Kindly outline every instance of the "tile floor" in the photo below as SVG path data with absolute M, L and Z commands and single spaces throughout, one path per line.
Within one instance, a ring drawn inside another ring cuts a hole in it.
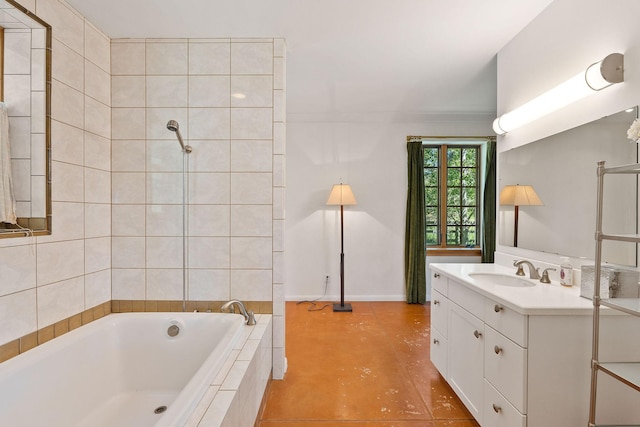
M 288 427 L 393 427 L 478 427 L 477 423 L 431 364 L 429 358 L 430 307 L 399 302 L 353 302 L 353 313 L 334 313 L 330 306 L 321 311 L 308 311 L 309 305 L 287 302 L 286 307 L 286 345 L 288 368 L 284 381 L 272 381 L 266 396 L 264 409 L 256 426 L 261 427 L 281 426 Z

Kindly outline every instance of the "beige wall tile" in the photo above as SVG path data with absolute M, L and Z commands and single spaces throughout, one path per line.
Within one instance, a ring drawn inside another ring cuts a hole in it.
M 188 80 L 186 75 L 180 76 L 169 75 L 169 76 L 162 75 L 160 76 L 146 76 L 146 107 L 173 107 L 186 108 L 188 105 Z
M 230 270 L 226 269 L 189 269 L 189 298 L 192 300 L 218 300 L 225 301 L 230 299 Z
M 109 72 L 111 68 L 110 64 L 111 48 L 110 39 L 90 23 L 85 21 L 85 48 L 84 53 L 87 60 L 90 61 L 105 72 Z
M 3 326 L 0 330 L 0 342 L 5 343 L 33 332 L 37 329 L 36 298 L 36 290 L 35 288 L 0 297 L 0 320 Z
M 154 204 L 146 206 L 146 236 L 182 236 L 183 230 L 183 224 L 182 220 L 183 210 L 182 205 L 178 204 L 171 205 L 165 204 Z M 193 227 L 193 224 L 188 225 Z
M 80 129 L 53 119 L 51 122 L 51 138 L 52 150 L 51 155 L 53 160 L 79 165 L 83 165 L 84 155 L 84 132 Z
M 186 40 L 183 42 L 161 42 L 147 41 L 146 46 L 146 71 L 147 75 L 186 75 L 188 68 L 188 45 Z
M 146 276 L 147 285 L 146 286 L 146 299 L 155 300 L 182 300 L 182 286 L 183 274 L 182 269 L 165 269 L 147 269 Z
M 229 205 L 193 205 L 189 207 L 188 217 L 189 229 L 189 235 L 202 237 L 207 236 L 217 236 L 221 237 L 230 235 L 230 209 Z
M 157 173 L 147 173 L 147 185 L 146 189 L 147 195 L 147 203 L 154 204 L 177 204 L 182 203 L 183 179 L 182 174 L 177 172 L 171 173 L 166 173 L 161 172 Z
M 84 182 L 85 184 L 85 194 L 84 201 L 90 203 L 107 203 L 111 202 L 111 176 L 110 172 L 89 168 L 85 168 Z
M 272 173 L 231 173 L 231 204 L 272 204 Z
M 271 300 L 272 296 L 272 271 L 266 270 L 231 270 L 231 298 L 243 300 Z
M 234 75 L 231 78 L 231 107 L 273 107 L 273 77 L 269 75 L 252 76 Z
M 181 134 L 184 140 L 188 140 L 190 137 L 189 128 L 187 125 L 187 120 L 188 112 L 187 108 L 170 107 L 172 108 L 147 108 L 146 138 L 151 140 L 162 139 L 170 139 L 175 140 L 177 135 L 173 132 L 168 130 L 166 126 L 169 120 L 175 120 L 179 122 Z
M 229 268 L 230 264 L 230 255 L 229 248 L 230 242 L 228 237 L 191 237 L 188 239 L 189 255 L 189 269 L 196 269 L 200 268 L 209 269 L 218 269 Z
M 230 98 L 231 80 L 230 76 L 206 75 L 189 75 L 189 96 L 188 103 L 189 107 L 229 107 L 231 104 Z
M 146 265 L 147 269 L 178 268 L 182 268 L 182 249 L 183 241 L 182 237 L 154 237 L 146 236 Z M 149 277 L 147 277 L 147 283 L 149 283 Z
M 111 138 L 111 109 L 106 105 L 101 103 L 90 97 L 86 96 L 85 98 L 84 117 L 84 127 L 87 131 L 106 138 Z
M 183 167 L 183 154 L 180 146 L 178 140 L 148 140 L 146 152 L 147 156 L 146 161 L 146 170 L 149 172 L 181 172 Z M 189 158 L 197 157 L 195 154 Z
M 230 262 L 233 269 L 272 269 L 272 237 L 232 237 L 231 240 Z
M 70 240 L 57 242 L 41 244 L 37 245 L 37 284 L 40 286 L 69 279 L 75 277 L 82 276 L 84 272 L 84 240 Z
M 270 237 L 272 234 L 272 219 L 271 217 L 272 209 L 271 205 L 231 205 L 231 236 L 255 236 Z
M 146 190 L 145 175 L 144 173 L 132 172 L 133 173 L 123 172 L 114 172 L 111 174 L 112 184 L 112 203 L 142 204 L 145 203 L 145 194 Z
M 110 77 L 109 73 L 93 63 L 85 60 L 84 69 L 85 94 L 106 105 L 111 105 Z
M 108 270 L 111 266 L 111 237 L 101 237 L 99 238 L 85 239 L 85 274 L 93 273 L 104 270 Z
M 112 108 L 111 112 L 112 116 L 112 139 L 144 139 L 146 135 L 145 121 L 146 113 L 145 108 Z
M 272 153 L 272 140 L 233 140 L 231 146 L 231 171 L 236 172 L 271 172 L 273 164 Z
M 89 132 L 85 132 L 84 137 L 84 150 L 85 154 L 84 163 L 85 166 L 106 171 L 111 171 L 111 143 L 110 139 Z
M 4 38 L 4 59 L 5 63 L 4 74 L 30 74 L 31 66 L 30 56 L 24 53 L 31 51 L 31 32 L 28 30 L 6 28 Z
M 52 119 L 60 121 L 79 128 L 83 128 L 84 122 L 84 96 L 81 92 L 63 84 L 55 80 L 52 81 L 51 106 L 51 111 Z
M 133 76 L 129 75 L 121 76 L 114 75 L 111 77 L 112 107 L 145 107 L 145 93 L 146 89 L 145 84 L 146 76 Z
M 228 204 L 230 201 L 230 175 L 226 173 L 196 173 L 190 174 L 189 181 L 189 200 L 191 204 Z
M 84 52 L 84 20 L 81 15 L 62 2 L 54 1 L 39 1 L 37 4 L 36 14 L 42 19 L 54 28 L 53 37 L 61 41 L 75 51 L 81 54 Z
M 272 139 L 273 116 L 273 112 L 271 108 L 231 108 L 231 139 Z
M 104 270 L 85 275 L 85 307 L 93 307 L 111 300 L 111 269 L 106 269 Z
M 85 207 L 84 203 L 70 202 L 64 202 L 54 201 L 52 204 L 52 218 L 55 218 L 55 231 L 52 235 L 39 238 L 39 243 L 46 243 L 76 239 L 83 239 L 85 236 Z
M 112 251 L 111 255 L 112 261 L 112 268 L 117 269 L 128 269 L 145 268 L 145 237 L 112 237 Z M 118 297 L 117 299 L 127 299 Z
M 231 74 L 273 74 L 273 43 L 269 42 L 261 43 L 249 43 L 239 42 L 241 43 L 231 42 Z
M 84 203 L 85 219 L 85 238 L 104 237 L 111 237 L 111 204 L 109 203 L 100 204 Z
M 198 42 L 194 41 L 189 43 L 189 73 L 192 75 L 201 75 L 230 74 L 230 52 L 231 46 L 229 42 Z
M 113 140 L 111 144 L 112 154 L 112 172 L 144 172 L 146 165 L 146 141 L 142 139 L 140 140 Z
M 230 172 L 230 140 L 190 140 L 189 143 L 192 147 L 194 154 L 189 157 L 189 170 L 195 172 Z
M 84 86 L 84 60 L 81 53 L 75 51 L 55 38 L 52 42 L 52 51 L 56 53 L 51 57 L 52 66 L 51 73 L 51 77 L 77 90 L 81 91 Z
M 114 268 L 112 271 L 112 299 L 117 300 L 143 300 L 146 294 L 145 289 L 145 268 L 135 269 L 124 269 Z
M 112 230 L 113 236 L 127 236 L 131 237 L 136 236 L 145 236 L 145 224 L 146 226 L 145 215 L 146 205 L 142 204 L 128 204 L 124 205 L 120 204 L 113 204 L 112 207 L 113 221 Z
M 71 316 L 84 310 L 84 277 L 76 277 L 71 279 L 58 282 L 37 288 L 38 325 L 39 329 Z
M 84 197 L 83 174 L 83 167 L 56 161 L 52 161 L 52 181 L 57 184 L 52 185 L 52 200 L 56 201 L 83 202 Z
M 31 109 L 31 82 L 29 74 L 25 75 L 6 75 L 4 78 L 4 99 L 8 106 L 8 114 L 12 116 L 26 116 L 30 115 Z
M 228 108 L 189 108 L 189 134 L 192 139 L 230 139 L 230 127 L 231 113 Z
M 0 265 L 0 275 L 2 279 L 0 282 L 0 296 L 2 296 L 23 291 L 36 286 L 36 259 L 33 245 L 26 245 L 24 243 L 20 246 L 5 248 L 0 248 L 0 259 L 4 261 Z
M 111 72 L 113 76 L 128 75 L 145 75 L 145 45 L 144 41 L 126 41 L 128 42 L 112 43 L 111 46 Z

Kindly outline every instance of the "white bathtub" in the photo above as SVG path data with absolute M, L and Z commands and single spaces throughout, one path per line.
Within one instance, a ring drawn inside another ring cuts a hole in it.
M 183 426 L 244 332 L 243 319 L 241 315 L 214 313 L 125 313 L 110 315 L 75 330 L 0 364 L 0 426 L 25 427 L 69 427 L 73 426 L 108 427 Z M 180 331 L 174 338 L 168 335 L 168 329 L 175 325 Z M 158 414 L 153 411 L 165 406 L 166 410 Z

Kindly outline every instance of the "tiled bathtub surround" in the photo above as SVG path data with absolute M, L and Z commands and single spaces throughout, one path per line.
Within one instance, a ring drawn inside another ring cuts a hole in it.
M 272 315 L 258 315 L 256 326 L 245 326 L 242 337 L 229 356 L 219 374 L 214 380 L 187 422 L 184 427 L 205 427 L 218 426 L 223 427 L 252 426 L 257 418 L 265 390 L 270 377 L 272 362 Z
M 178 300 L 182 299 L 183 156 L 175 134 L 165 127 L 169 120 L 178 120 L 183 138 L 194 149 L 188 157 L 188 238 L 187 242 L 188 300 L 213 300 L 272 301 L 274 318 L 274 377 L 281 378 L 284 372 L 284 302 L 282 273 L 284 230 L 284 41 L 279 39 L 124 39 L 111 41 L 112 87 L 112 294 L 113 300 Z

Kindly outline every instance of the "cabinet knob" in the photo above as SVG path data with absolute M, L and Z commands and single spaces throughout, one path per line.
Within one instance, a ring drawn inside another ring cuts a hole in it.
M 481 333 L 477 330 L 474 331 L 474 335 L 476 338 L 480 338 L 482 335 L 482 333 Z
M 435 278 L 439 278 L 440 276 L 440 274 L 438 273 L 434 273 L 433 277 Z
M 433 303 L 435 305 L 439 305 L 440 304 L 439 300 L 434 300 Z
M 497 413 L 500 413 L 501 411 L 501 407 L 499 405 L 495 404 L 492 405 L 494 411 Z
M 501 312 L 503 309 L 503 307 L 497 304 L 494 307 L 494 311 L 497 313 Z
M 439 340 L 437 339 L 433 339 L 433 343 L 435 344 L 439 344 Z
M 494 347 L 494 351 L 496 354 L 500 354 L 502 351 L 502 349 L 498 346 L 497 345 Z

